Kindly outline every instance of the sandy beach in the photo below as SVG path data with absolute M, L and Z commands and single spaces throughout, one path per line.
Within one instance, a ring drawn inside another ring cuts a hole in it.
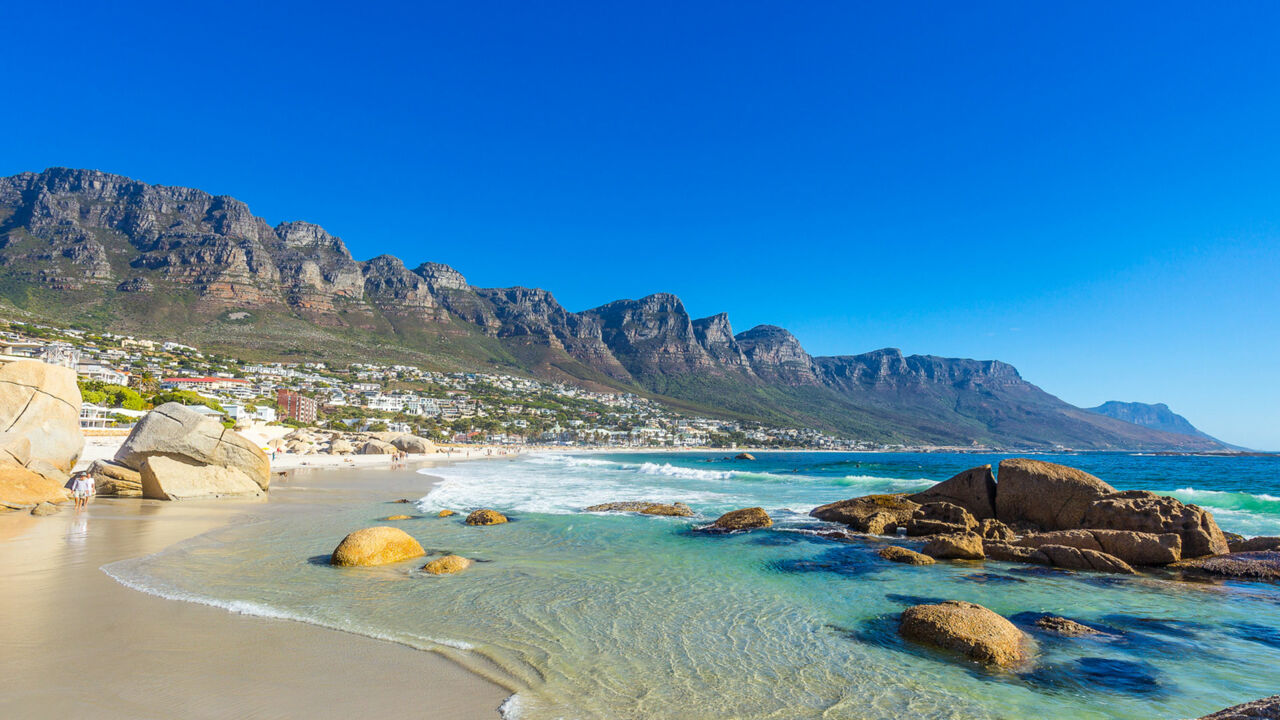
M 363 468 L 359 471 L 301 469 L 275 476 L 268 501 L 164 501 L 100 498 L 78 515 L 68 504 L 55 516 L 40 518 L 21 512 L 0 513 L 0 618 L 0 674 L 7 682 L 0 700 L 0 717 L 135 718 L 342 718 L 390 714 L 450 718 L 493 718 L 508 692 L 438 655 L 395 644 L 300 623 L 239 615 L 217 608 L 159 598 L 123 587 L 99 569 L 106 564 L 151 553 L 229 523 L 281 513 L 317 512 L 332 504 L 425 495 L 433 480 L 413 470 L 436 461 L 411 463 L 408 469 Z

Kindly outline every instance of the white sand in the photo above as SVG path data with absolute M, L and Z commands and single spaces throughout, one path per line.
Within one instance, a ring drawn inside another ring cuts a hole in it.
M 157 598 L 122 587 L 99 569 L 104 564 L 153 552 L 240 518 L 245 513 L 300 512 L 312 506 L 424 495 L 433 480 L 410 470 L 351 473 L 303 469 L 275 478 L 268 502 L 209 501 L 165 502 L 151 500 L 98 498 L 80 515 L 68 506 L 55 516 L 38 519 L 24 512 L 0 513 L 0 676 L 5 682 L 0 697 L 0 718 L 341 718 L 364 717 L 494 718 L 507 691 L 432 653 L 300 623 L 238 615 L 215 608 Z

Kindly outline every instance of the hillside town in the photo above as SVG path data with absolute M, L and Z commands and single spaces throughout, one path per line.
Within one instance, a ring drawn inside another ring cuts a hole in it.
M 523 446 L 528 444 L 632 448 L 763 447 L 858 450 L 892 449 L 883 445 L 853 442 L 812 429 L 769 427 L 756 423 L 686 415 L 637 394 L 590 391 L 573 385 L 493 373 L 442 373 L 407 365 L 353 364 L 341 368 L 321 362 L 251 362 L 214 354 L 180 343 L 10 320 L 0 322 L 0 360 L 35 359 L 76 370 L 83 399 L 80 425 L 86 430 L 129 427 L 151 408 L 166 402 L 179 402 L 232 428 L 265 423 L 327 430 L 412 433 L 442 443 Z

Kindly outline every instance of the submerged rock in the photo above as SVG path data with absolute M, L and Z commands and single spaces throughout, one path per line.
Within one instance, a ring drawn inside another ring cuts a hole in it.
M 734 459 L 739 460 L 743 460 L 752 461 L 756 460 L 755 456 L 749 453 L 744 452 L 736 455 Z
M 437 515 L 437 517 L 449 517 L 455 515 L 455 511 L 447 509 L 442 509 Z
M 387 564 L 425 555 L 425 551 L 416 539 L 398 528 L 379 526 L 355 531 L 347 535 L 334 550 L 331 556 L 331 564 L 339 566 L 371 566 Z
M 974 533 L 957 533 L 953 534 L 933 536 L 921 551 L 925 554 L 937 559 L 960 559 L 979 560 L 985 557 L 982 538 Z
M 1000 462 L 996 496 L 996 518 L 1007 523 L 1028 521 L 1046 530 L 1074 529 L 1087 526 L 1082 524 L 1086 511 L 1093 502 L 1116 492 L 1114 488 L 1091 474 L 1063 465 L 1023 458 L 1011 458 Z
M 826 521 L 842 523 L 862 532 L 874 534 L 890 534 L 909 523 L 920 504 L 908 499 L 905 494 L 880 494 L 859 497 L 827 504 L 819 507 L 810 512 L 810 516 Z
M 1280 720 L 1280 695 L 1275 695 L 1231 707 L 1202 717 L 1197 720 Z
M 990 465 L 985 465 L 964 471 L 920 493 L 909 496 L 909 500 L 923 504 L 938 502 L 946 502 L 961 506 L 979 520 L 996 517 L 995 501 L 997 490 L 997 485 Z
M 945 601 L 938 604 L 916 605 L 903 612 L 899 628 L 900 634 L 909 640 L 935 646 L 961 654 L 975 661 L 1007 667 L 1021 663 L 1028 658 L 1028 637 L 1008 620 L 983 606 L 961 601 Z
M 1229 551 L 1226 540 L 1211 513 L 1195 505 L 1187 505 L 1172 497 L 1162 496 L 1146 491 L 1127 491 L 1114 493 L 1090 503 L 1079 527 L 1134 531 L 1160 534 L 1175 533 L 1181 537 L 1181 557 L 1188 558 L 1224 554 Z
M 879 556 L 890 561 L 912 565 L 930 565 L 936 562 L 932 557 L 909 549 L 896 546 L 888 546 L 881 548 L 878 552 Z
M 488 509 L 478 509 L 469 514 L 465 521 L 466 525 L 479 526 L 486 526 L 507 523 L 509 518 L 494 510 Z
M 470 567 L 474 563 L 471 559 L 451 554 L 432 560 L 422 567 L 422 570 L 428 573 L 436 575 L 449 574 L 457 573 Z
M 625 501 L 600 504 L 584 508 L 584 512 L 634 512 L 651 515 L 689 517 L 695 514 L 688 505 L 678 502 L 669 504 L 641 501 Z
M 1173 565 L 1177 568 L 1214 576 L 1249 580 L 1280 581 L 1280 551 L 1250 551 L 1184 561 Z
M 770 527 L 773 523 L 766 511 L 759 507 L 754 507 L 731 511 L 722 515 L 707 528 L 711 530 L 730 531 L 746 530 Z
M 399 514 L 385 517 L 383 521 L 391 521 L 412 519 L 412 516 L 403 514 Z
M 1036 621 L 1035 625 L 1045 631 L 1068 637 L 1074 637 L 1103 634 L 1101 631 L 1069 619 L 1057 616 L 1045 616 Z

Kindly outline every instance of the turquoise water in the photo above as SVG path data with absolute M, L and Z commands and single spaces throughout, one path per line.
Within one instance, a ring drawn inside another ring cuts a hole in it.
M 681 453 L 677 455 L 543 456 L 462 464 L 425 471 L 446 479 L 418 503 L 423 512 L 493 506 L 511 515 L 508 525 L 472 529 L 458 518 L 429 517 L 398 523 L 432 552 L 452 552 L 482 560 L 464 574 L 436 578 L 416 571 L 422 560 L 378 568 L 338 569 L 324 563 L 340 537 L 403 506 L 374 503 L 226 528 L 155 555 L 105 567 L 117 579 L 140 590 L 243 612 L 307 621 L 441 652 L 513 690 L 504 714 L 522 718 L 1188 718 L 1276 691 L 1280 677 L 1280 588 L 1262 583 L 1187 584 L 1158 577 L 1118 577 L 998 563 L 946 563 L 920 568 L 887 563 L 874 554 L 887 538 L 839 542 L 813 534 L 825 526 L 806 516 L 816 504 L 873 492 L 915 490 L 993 458 L 968 455 L 840 455 L 813 453 L 760 453 L 756 463 Z M 1086 469 L 1120 487 L 1162 490 L 1214 509 L 1223 527 L 1248 534 L 1280 534 L 1280 462 L 1267 458 L 1182 458 L 1089 455 L 1047 458 Z M 993 671 L 905 643 L 896 637 L 896 617 L 906 605 L 942 598 L 979 602 L 1023 625 L 1037 642 L 1036 663 L 1016 671 Z M 694 530 L 724 510 L 760 504 L 776 518 L 774 529 L 724 536 Z M 593 503 L 630 499 L 688 502 L 700 515 L 690 519 L 579 512 Z M 1069 640 L 1038 634 L 1032 623 L 1042 613 L 1061 614 L 1108 630 L 1105 636 Z

